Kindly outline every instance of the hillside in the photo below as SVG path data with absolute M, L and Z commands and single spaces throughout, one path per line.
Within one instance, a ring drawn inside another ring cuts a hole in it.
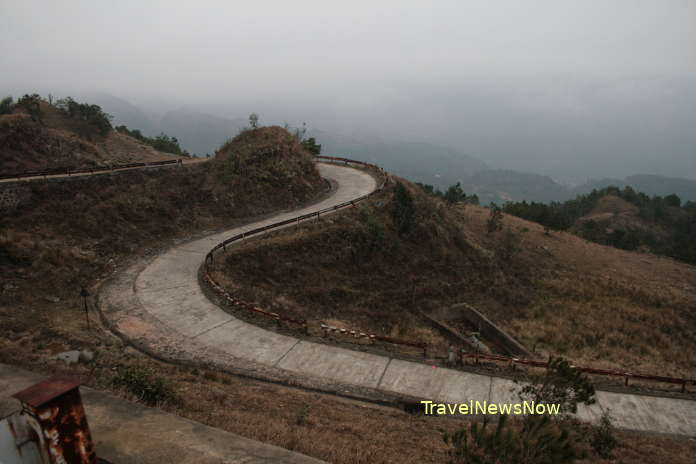
M 664 197 L 647 195 L 627 187 L 622 190 L 615 187 L 609 187 L 601 190 L 594 190 L 590 193 L 562 203 L 547 204 L 531 202 L 506 203 L 503 210 L 522 218 L 538 222 L 550 229 L 571 231 L 588 240 L 598 243 L 628 250 L 640 250 L 668 256 L 696 265 L 696 243 L 692 240 L 696 232 L 696 203 L 690 202 L 682 203 L 680 198 L 673 194 Z
M 117 163 L 157 161 L 180 158 L 172 154 L 161 152 L 138 140 L 113 130 L 105 114 L 95 105 L 84 105 L 76 104 L 78 108 L 94 111 L 90 116 L 73 114 L 49 102 L 36 96 L 28 98 L 20 99 L 9 114 L 0 115 L 0 171 L 9 173 L 27 170 L 37 170 L 64 167 L 81 167 Z
M 463 301 L 476 307 L 540 356 L 563 355 L 576 362 L 601 367 L 652 372 L 678 376 L 695 375 L 696 322 L 692 309 L 696 301 L 696 268 L 667 259 L 618 250 L 591 243 L 568 233 L 545 234 L 542 226 L 505 214 L 502 231 L 487 233 L 488 209 L 467 205 L 448 206 L 406 183 L 414 204 L 412 230 L 400 234 L 394 198 L 390 192 L 374 200 L 371 205 L 292 230 L 279 232 L 270 237 L 246 242 L 215 267 L 215 278 L 234 294 L 286 315 L 377 334 L 427 341 L 443 355 L 449 342 L 417 314 L 416 309 L 447 316 L 451 323 L 466 331 L 466 326 L 446 308 Z
M 32 186 L 28 203 L 12 211 L 4 211 L 0 225 L 0 274 L 8 285 L 16 285 L 24 292 L 34 284 L 61 296 L 73 292 L 76 285 L 93 282 L 96 276 L 109 268 L 109 261 L 146 247 L 157 246 L 164 240 L 224 225 L 244 217 L 252 217 L 308 201 L 323 193 L 327 188 L 310 159 L 288 132 L 278 128 L 263 128 L 255 131 L 247 131 L 221 149 L 219 158 L 214 162 L 189 165 L 185 168 L 150 172 L 139 171 L 120 176 L 53 184 L 36 183 Z M 225 177 L 226 166 L 240 158 L 230 152 L 244 145 L 243 165 L 255 170 L 245 179 Z M 11 293 L 0 297 L 0 303 L 9 304 Z M 267 151 L 270 146 L 280 148 L 273 155 Z M 249 188 L 252 183 L 259 188 Z

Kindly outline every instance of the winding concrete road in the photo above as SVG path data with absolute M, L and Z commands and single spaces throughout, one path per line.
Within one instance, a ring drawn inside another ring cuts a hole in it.
M 208 300 L 199 285 L 198 272 L 206 254 L 214 245 L 231 236 L 251 229 L 335 205 L 368 193 L 377 187 L 370 175 L 358 169 L 323 163 L 318 166 L 323 177 L 333 179 L 338 186 L 330 197 L 314 205 L 296 211 L 280 213 L 267 219 L 176 246 L 151 260 L 142 260 L 119 273 L 102 287 L 98 303 L 104 319 L 114 332 L 143 351 L 161 359 L 211 368 L 268 380 L 285 382 L 311 388 L 373 398 L 403 398 L 432 400 L 436 402 L 467 403 L 471 400 L 492 403 L 516 403 L 515 385 L 511 380 L 447 369 L 301 340 L 264 329 L 235 318 Z M 598 391 L 596 405 L 579 409 L 578 418 L 594 422 L 604 410 L 610 409 L 617 427 L 634 430 L 696 436 L 696 401 L 680 399 Z

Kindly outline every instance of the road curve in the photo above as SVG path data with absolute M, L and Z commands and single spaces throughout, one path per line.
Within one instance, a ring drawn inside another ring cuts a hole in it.
M 213 246 L 232 235 L 332 206 L 369 193 L 376 188 L 376 181 L 366 172 L 353 168 L 321 163 L 319 169 L 322 175 L 335 181 L 338 186 L 331 196 L 314 205 L 293 211 L 280 213 L 272 217 L 176 246 L 151 259 L 143 259 L 117 274 L 103 285 L 98 295 L 98 304 L 104 321 L 115 333 L 138 348 L 159 359 L 210 368 L 272 381 L 280 381 L 309 388 L 373 398 L 413 398 L 452 403 L 467 403 L 471 400 L 492 403 L 516 403 L 515 385 L 511 380 L 442 368 L 301 340 L 264 329 L 236 318 L 209 301 L 198 284 L 198 271 L 206 254 Z M 696 436 L 696 401 L 690 400 L 598 391 L 596 405 L 579 409 L 578 418 L 594 422 L 605 409 L 610 409 L 616 426 L 627 429 L 692 436 Z

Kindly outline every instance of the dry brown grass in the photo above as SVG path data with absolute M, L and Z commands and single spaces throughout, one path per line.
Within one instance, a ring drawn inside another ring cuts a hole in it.
M 150 246 L 161 245 L 165 237 L 182 237 L 191 231 L 214 227 L 225 221 L 223 205 L 196 208 L 210 199 L 199 189 L 206 172 L 193 170 L 117 178 L 112 185 L 68 184 L 56 187 L 39 187 L 35 193 L 37 202 L 33 207 L 8 218 L 2 235 L 10 253 L 1 256 L 2 284 L 10 283 L 13 288 L 0 288 L 0 361 L 45 373 L 67 373 L 84 375 L 88 385 L 106 389 L 114 366 L 142 366 L 169 381 L 182 401 L 164 406 L 164 409 L 215 427 L 340 464 L 377 463 L 446 463 L 446 448 L 441 438 L 442 431 L 451 431 L 464 424 L 455 419 L 412 416 L 401 411 L 217 373 L 161 364 L 126 347 L 92 318 L 92 330 L 87 329 L 76 285 L 84 280 L 92 284 L 112 271 L 114 265 L 127 255 L 145 253 Z M 619 432 L 622 446 L 615 454 L 626 463 L 687 462 L 696 450 L 692 441 Z M 97 353 L 96 367 L 81 365 L 67 367 L 51 358 L 55 353 L 69 349 L 89 349 Z M 403 285 L 403 275 L 410 267 L 386 276 L 376 275 L 381 286 L 400 281 L 400 289 L 388 295 L 407 303 L 412 296 L 407 285 Z M 327 253 L 317 264 L 330 270 L 335 267 L 335 242 L 328 241 L 321 250 Z M 435 253 L 449 263 L 470 253 L 473 264 L 480 259 L 478 252 L 458 251 L 446 260 L 450 244 Z M 351 216 L 338 216 L 321 223 L 328 230 L 338 234 Z M 330 284 L 337 275 L 314 271 L 312 279 Z M 308 240 L 305 246 L 314 246 L 311 240 L 315 238 L 310 228 L 293 231 Z M 391 329 L 403 335 L 408 329 L 392 328 L 406 325 L 402 316 Z M 342 317 L 339 294 L 330 310 Z M 422 270 L 433 272 L 438 269 L 421 260 Z M 448 228 L 442 224 L 437 233 L 446 238 Z M 389 261 L 383 261 L 379 271 L 391 270 Z M 409 246 L 402 251 L 407 255 L 419 248 Z M 62 298 L 57 302 L 47 301 L 52 295 Z M 357 269 L 366 270 L 365 264 L 356 263 Z M 368 298 L 386 299 L 377 293 Z M 360 282 L 372 280 L 368 273 Z M 361 307 L 361 302 L 353 300 L 353 306 Z M 319 300 L 328 297 L 317 292 Z M 294 236 L 287 244 L 297 243 Z
M 171 384 L 180 400 L 176 403 L 164 405 L 162 409 L 211 426 L 338 464 L 425 463 L 447 463 L 447 448 L 442 439 L 442 432 L 451 432 L 468 424 L 465 420 L 414 415 L 395 409 L 277 385 L 242 379 L 222 373 L 160 364 L 124 346 L 101 328 L 86 331 L 76 300 L 75 305 L 59 304 L 64 322 L 41 320 L 42 324 L 51 328 L 41 338 L 49 337 L 54 341 L 38 350 L 32 339 L 0 342 L 0 362 L 18 365 L 48 374 L 82 375 L 89 386 L 106 390 L 112 374 L 111 367 L 119 365 L 145 367 Z M 576 447 L 588 453 L 588 457 L 580 462 L 652 463 L 657 462 L 688 463 L 696 450 L 694 440 L 673 438 L 620 431 L 616 433 L 620 446 L 613 454 L 618 458 L 613 461 L 598 460 L 593 457 L 584 437 L 588 436 L 588 426 L 578 425 L 575 431 Z M 83 365 L 66 367 L 60 362 L 49 360 L 49 354 L 72 347 L 89 348 L 99 352 L 96 369 Z M 133 401 L 133 396 L 114 390 L 117 395 Z
M 116 163 L 147 162 L 181 158 L 178 156 L 160 152 L 124 134 L 112 130 L 105 137 L 95 133 L 90 138 L 78 136 L 81 122 L 66 118 L 55 108 L 43 102 L 41 106 L 43 113 L 42 124 L 33 122 L 28 114 L 20 113 L 0 116 L 0 163 L 3 172 L 8 173 L 64 167 L 84 167 L 106 162 Z
M 517 258 L 518 263 L 544 271 L 538 278 L 533 301 L 529 305 L 487 306 L 487 313 L 528 346 L 535 346 L 543 354 L 562 354 L 580 363 L 601 367 L 635 370 L 674 376 L 696 376 L 696 267 L 663 257 L 621 250 L 592 243 L 568 233 L 544 234 L 542 226 L 511 216 L 505 216 L 505 226 L 521 231 L 525 229 L 523 250 Z M 489 244 L 494 238 L 487 237 L 484 231 L 488 213 L 484 209 L 471 207 L 459 212 L 472 235 Z
M 410 309 L 437 309 L 462 301 L 472 304 L 541 356 L 562 355 L 580 364 L 682 377 L 696 374 L 696 268 L 665 258 L 615 249 L 591 243 L 567 233 L 544 234 L 542 226 L 510 216 L 504 218 L 504 228 L 514 230 L 522 236 L 520 251 L 508 262 L 494 257 L 504 233 L 486 233 L 487 209 L 473 206 L 445 208 L 418 197 L 421 229 L 410 238 L 398 238 L 390 226 L 388 197 L 379 198 L 383 207 L 374 207 L 374 213 L 386 225 L 386 251 L 369 255 L 356 248 L 366 225 L 356 210 L 295 230 L 287 230 L 259 240 L 246 242 L 229 255 L 225 264 L 218 261 L 214 277 L 236 294 L 287 315 L 315 321 L 333 321 L 359 330 L 426 340 L 442 351 L 448 343 Z

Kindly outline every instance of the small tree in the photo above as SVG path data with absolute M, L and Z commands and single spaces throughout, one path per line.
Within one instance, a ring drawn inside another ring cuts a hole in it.
M 494 204 L 492 204 L 490 208 L 490 213 L 489 218 L 487 222 L 487 229 L 488 233 L 492 233 L 497 231 L 502 230 L 502 222 L 503 214 L 501 208 Z
M 497 252 L 500 258 L 505 262 L 509 262 L 515 254 L 516 254 L 521 250 L 522 236 L 520 232 L 515 232 L 508 228 L 507 228 L 503 234 L 498 245 Z
M 444 441 L 452 446 L 449 452 L 451 464 L 565 464 L 574 462 L 578 456 L 572 445 L 568 431 L 564 430 L 558 431 L 554 429 L 548 416 L 542 416 L 533 422 L 531 426 L 513 429 L 508 424 L 508 416 L 502 415 L 499 420 L 494 430 L 489 430 L 489 421 L 485 419 L 482 426 L 475 422 L 469 426 L 469 431 L 465 428 L 450 435 L 445 433 Z
M 0 100 L 0 115 L 5 114 L 10 114 L 13 110 L 14 106 L 13 102 L 13 98 L 10 96 L 8 96 Z
M 33 121 L 38 123 L 43 124 L 42 118 L 43 114 L 40 104 L 41 102 L 41 98 L 38 94 L 34 94 L 30 95 L 26 94 L 16 102 L 16 106 L 26 109 L 30 116 Z
M 251 113 L 249 116 L 249 124 L 251 128 L 251 129 L 255 129 L 258 127 L 259 115 L 255 113 Z
M 526 381 L 525 385 L 518 393 L 521 400 L 547 404 L 559 404 L 560 414 L 576 413 L 578 404 L 590 405 L 596 403 L 595 390 L 587 376 L 570 365 L 568 361 L 560 357 L 551 357 L 547 368 L 543 374 L 530 376 Z
M 466 201 L 466 195 L 462 189 L 459 181 L 456 184 L 449 186 L 444 195 L 445 201 L 449 204 L 453 204 Z
M 415 224 L 415 208 L 411 194 L 401 182 L 398 182 L 394 189 L 394 194 L 392 202 L 392 208 L 391 213 L 392 219 L 397 230 L 400 235 L 406 235 L 412 230 Z
M 321 152 L 321 144 L 317 144 L 315 138 L 311 137 L 307 139 L 302 141 L 301 144 L 308 152 L 314 155 L 319 155 Z
M 618 442 L 613 433 L 613 427 L 609 411 L 604 411 L 601 417 L 598 425 L 594 427 L 590 442 L 593 450 L 596 455 L 604 459 L 611 459 L 611 453 L 618 444 Z

